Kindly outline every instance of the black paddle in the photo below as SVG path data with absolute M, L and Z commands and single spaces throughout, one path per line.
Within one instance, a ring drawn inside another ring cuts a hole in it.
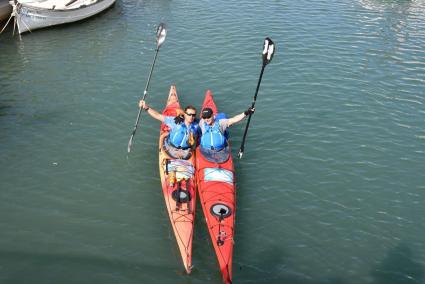
M 165 40 L 166 34 L 167 32 L 164 24 L 160 23 L 157 30 L 156 37 L 157 46 L 153 62 L 150 71 L 149 75 L 142 100 L 145 100 L 151 77 L 156 60 L 159 50 L 159 49 Z M 137 129 L 139 122 L 142 108 L 139 108 L 139 110 L 134 128 L 131 135 L 130 139 L 128 143 L 128 153 L 130 153 L 132 144 L 133 143 L 133 139 Z
M 262 59 L 263 59 L 261 71 L 258 83 L 257 84 L 256 91 L 253 100 L 251 108 L 255 107 L 256 100 L 261 82 L 264 70 L 266 65 L 271 62 L 272 59 L 275 51 L 275 46 L 273 42 L 270 38 L 266 37 L 264 41 L 264 48 L 262 54 Z M 241 159 L 243 155 L 244 151 L 244 146 L 249 126 L 252 114 L 253 113 L 250 113 L 248 119 L 240 149 L 238 155 L 239 158 Z

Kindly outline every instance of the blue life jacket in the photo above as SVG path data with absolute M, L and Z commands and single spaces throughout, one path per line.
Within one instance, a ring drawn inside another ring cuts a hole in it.
M 176 124 L 171 130 L 168 137 L 169 137 L 169 141 L 173 146 L 183 148 L 189 148 L 190 146 L 188 143 L 189 136 L 191 132 L 195 134 L 196 132 L 195 126 L 192 124 L 188 127 L 183 123 L 179 124 Z
M 200 144 L 202 148 L 217 150 L 223 149 L 227 144 L 228 133 L 226 129 L 225 133 L 221 133 L 219 125 L 219 121 L 222 119 L 226 118 L 225 114 L 224 113 L 220 113 L 215 116 L 215 120 L 213 125 L 211 126 L 204 122 L 203 128 L 205 129 L 204 133 L 202 133 Z

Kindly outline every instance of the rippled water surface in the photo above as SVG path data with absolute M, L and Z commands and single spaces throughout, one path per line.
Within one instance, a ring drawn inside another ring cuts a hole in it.
M 424 0 L 260 1 L 140 1 L 118 0 L 112 8 L 86 21 L 12 37 L 10 26 L 0 37 L 0 283 L 222 283 L 200 206 L 196 223 L 192 276 L 185 276 L 166 212 L 160 187 L 157 159 L 159 123 L 143 114 L 131 154 L 127 156 L 127 144 L 137 113 L 137 102 L 142 94 L 154 55 L 156 24 L 166 22 L 169 33 L 159 53 L 147 99 L 153 108 L 163 108 L 170 84 L 176 84 L 182 104 L 201 105 L 206 89 L 211 89 L 221 110 L 231 115 L 242 112 L 251 103 L 260 71 L 263 39 L 269 35 L 277 45 L 275 57 L 265 70 L 243 158 L 235 161 L 238 206 L 234 258 L 234 283 L 371 284 L 425 283 L 425 174 L 425 4 Z M 245 122 L 231 127 L 235 155 L 242 139 Z

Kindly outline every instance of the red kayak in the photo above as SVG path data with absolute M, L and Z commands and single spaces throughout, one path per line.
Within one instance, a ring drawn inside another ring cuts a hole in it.
M 194 161 L 195 161 L 193 153 L 186 159 L 179 159 L 171 156 L 164 143 L 169 133 L 169 128 L 165 124 L 161 124 L 159 144 L 159 168 L 164 198 L 171 223 L 185 268 L 188 275 L 191 271 L 192 265 L 192 246 L 195 212 L 196 196 Z M 171 86 L 166 106 L 162 114 L 165 116 L 176 116 L 176 111 L 180 106 L 175 86 Z M 193 148 L 189 150 L 193 152 Z
M 199 145 L 196 150 L 196 175 L 198 191 L 202 207 L 214 249 L 218 260 L 224 283 L 232 283 L 232 264 L 234 228 L 235 220 L 235 192 L 234 169 L 229 145 L 223 151 L 227 151 L 227 153 L 212 153 L 202 150 Z M 217 108 L 214 102 L 212 94 L 208 89 L 201 111 L 208 106 L 212 110 L 215 116 L 217 113 Z

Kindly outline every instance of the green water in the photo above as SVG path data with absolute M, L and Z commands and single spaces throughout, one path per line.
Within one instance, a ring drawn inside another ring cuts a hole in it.
M 137 113 L 137 101 L 141 97 L 154 55 L 156 24 L 166 22 L 169 33 L 159 53 L 147 99 L 152 108 L 161 109 L 165 103 L 170 84 L 176 84 L 182 104 L 201 105 L 206 90 L 211 88 L 220 109 L 230 115 L 240 113 L 251 104 L 260 71 L 263 39 L 268 35 L 277 44 L 277 51 L 271 64 L 266 67 L 247 141 L 244 158 L 235 162 L 237 185 L 237 216 L 234 258 L 234 283 L 371 284 L 425 283 L 424 203 L 425 191 L 425 1 L 344 0 L 340 1 L 139 1 L 119 0 L 111 9 L 86 21 L 13 37 L 10 26 L 0 37 L 0 283 L 221 283 L 221 278 L 202 214 L 198 206 L 193 252 L 194 273 L 185 275 L 166 211 L 160 187 L 157 159 L 159 123 L 143 114 L 131 153 L 127 156 L 127 144 Z M 231 129 L 234 154 L 238 151 L 245 125 L 244 121 Z

